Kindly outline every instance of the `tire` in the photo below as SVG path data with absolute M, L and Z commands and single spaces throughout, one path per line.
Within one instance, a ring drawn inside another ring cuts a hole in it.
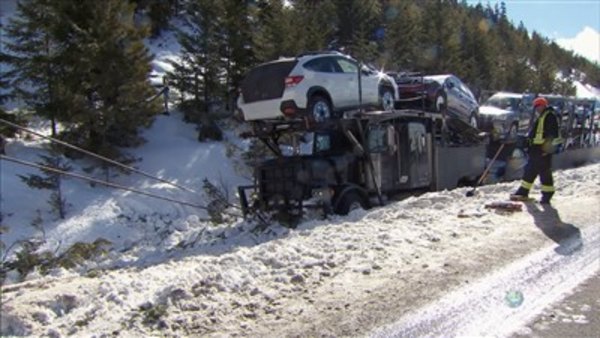
M 349 192 L 342 196 L 341 199 L 334 210 L 336 214 L 343 215 L 347 215 L 350 211 L 358 209 L 367 209 L 368 205 L 366 201 L 362 198 L 362 196 L 358 193 L 354 191 L 353 192 Z
M 321 95 L 317 94 L 310 97 L 308 104 L 307 112 L 309 117 L 315 122 L 322 122 L 330 119 L 333 115 L 331 104 L 328 99 Z
M 394 94 L 392 89 L 388 87 L 382 87 L 380 90 L 379 105 L 382 110 L 386 111 L 390 111 L 394 109 L 395 107 L 395 103 Z

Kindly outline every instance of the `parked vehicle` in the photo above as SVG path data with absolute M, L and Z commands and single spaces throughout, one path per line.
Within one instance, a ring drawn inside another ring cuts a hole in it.
M 504 92 L 498 92 L 486 100 L 479 109 L 480 118 L 479 123 L 481 130 L 490 132 L 497 138 L 515 139 L 518 134 L 523 134 L 528 131 L 533 115 L 532 107 L 527 105 L 526 101 L 523 94 Z
M 432 112 L 447 113 L 449 117 L 462 121 L 477 129 L 478 123 L 479 106 L 475 97 L 469 88 L 457 77 L 451 74 L 443 75 L 420 76 L 413 73 L 388 73 L 394 76 L 398 88 L 397 101 L 400 108 L 422 108 Z
M 332 121 L 328 124 L 318 124 L 314 130 L 313 152 L 309 155 L 283 156 L 279 151 L 276 158 L 264 161 L 255 168 L 256 185 L 238 187 L 243 214 L 258 210 L 267 211 L 281 211 L 294 214 L 301 213 L 304 207 L 317 207 L 340 214 L 345 214 L 356 208 L 365 208 L 382 203 L 388 197 L 404 193 L 412 193 L 416 190 L 436 190 L 451 189 L 468 182 L 474 182 L 483 171 L 486 148 L 483 140 L 469 144 L 451 144 L 440 139 L 439 122 L 441 115 L 415 110 L 367 112 L 351 119 Z M 257 136 L 273 150 L 277 151 L 277 141 L 280 134 L 267 133 Z M 291 131 L 298 131 L 298 126 L 284 126 Z
M 396 87 L 392 78 L 385 74 L 363 64 L 359 75 L 359 62 L 347 55 L 337 52 L 318 52 L 303 54 L 293 58 L 285 58 L 262 64 L 250 70 L 241 84 L 241 94 L 238 100 L 238 106 L 247 121 L 278 119 L 295 119 L 307 117 L 317 123 L 331 118 L 342 117 L 344 111 L 357 109 L 361 107 L 377 107 L 383 110 L 392 110 L 394 106 Z

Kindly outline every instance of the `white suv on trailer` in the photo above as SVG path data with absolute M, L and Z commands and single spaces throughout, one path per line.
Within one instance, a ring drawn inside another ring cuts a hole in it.
M 361 105 L 366 108 L 376 108 L 384 110 L 394 110 L 396 87 L 395 81 L 389 76 L 363 64 L 359 79 L 359 62 L 344 54 L 337 52 L 320 52 L 303 54 L 293 58 L 284 58 L 259 65 L 248 72 L 241 84 L 241 91 L 238 101 L 238 107 L 247 121 L 260 120 L 292 119 L 307 117 L 316 123 L 332 118 L 341 118 L 344 111 L 359 109 Z

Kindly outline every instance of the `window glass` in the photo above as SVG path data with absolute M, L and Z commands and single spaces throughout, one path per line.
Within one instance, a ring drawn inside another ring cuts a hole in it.
M 329 58 L 319 58 L 311 60 L 304 64 L 304 68 L 314 71 L 321 72 L 325 72 L 330 73 L 335 72 L 335 66 L 331 59 Z
M 464 83 L 460 82 L 459 83 L 459 88 L 468 96 L 472 98 L 474 98 L 474 96 L 471 91 Z
M 498 96 L 491 96 L 485 103 L 485 105 L 490 106 L 496 107 L 502 109 L 514 109 L 518 106 L 518 102 L 517 99 L 513 98 L 504 97 Z
M 315 151 L 316 153 L 329 151 L 331 148 L 331 138 L 329 134 L 316 134 L 314 139 L 315 145 Z
M 348 60 L 340 58 L 336 59 L 336 60 L 338 64 L 342 70 L 343 73 L 357 73 L 358 68 L 356 64 Z

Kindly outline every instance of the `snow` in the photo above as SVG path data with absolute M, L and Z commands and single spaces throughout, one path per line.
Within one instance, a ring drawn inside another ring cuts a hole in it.
M 454 289 L 470 283 L 536 249 L 557 245 L 535 226 L 535 213 L 498 214 L 481 208 L 486 201 L 502 200 L 515 188 L 516 182 L 479 187 L 475 197 L 465 198 L 467 188 L 431 193 L 367 211 L 355 211 L 348 216 L 306 221 L 293 230 L 276 225 L 263 232 L 252 231 L 255 224 L 238 219 L 226 225 L 214 225 L 202 220 L 206 215 L 199 210 L 69 180 L 67 199 L 72 203 L 67 220 L 45 222 L 45 236 L 50 248 L 103 237 L 114 243 L 109 254 L 72 271 L 54 270 L 48 275 L 32 274 L 23 283 L 13 279 L 3 287 L 2 334 L 44 335 L 49 334 L 103 335 L 115 332 L 132 337 L 154 335 L 271 336 L 366 333 L 375 327 L 388 323 Z M 232 187 L 246 182 L 236 173 L 222 143 L 197 143 L 192 125 L 185 125 L 178 114 L 159 117 L 145 135 L 148 142 L 134 152 L 141 170 L 172 179 L 199 191 L 203 176 L 226 182 Z M 556 173 L 558 191 L 555 204 L 562 222 L 576 225 L 585 234 L 600 223 L 596 209 L 600 202 L 599 163 Z M 32 235 L 27 223 L 35 209 L 46 210 L 43 194 L 33 194 L 13 175 L 24 169 L 2 161 L 2 208 L 12 232 L 2 236 L 5 242 Z M 192 200 L 194 196 L 134 175 L 114 177 L 120 182 L 165 195 Z M 8 154 L 34 159 L 41 146 L 37 141 L 12 140 L 8 148 Z M 478 211 L 477 216 L 466 218 L 456 217 L 461 210 Z M 375 307 L 365 316 L 361 307 Z
M 591 98 L 600 99 L 600 90 L 588 84 L 585 84 L 578 81 L 574 81 L 574 85 L 576 90 L 576 97 L 581 98 Z

